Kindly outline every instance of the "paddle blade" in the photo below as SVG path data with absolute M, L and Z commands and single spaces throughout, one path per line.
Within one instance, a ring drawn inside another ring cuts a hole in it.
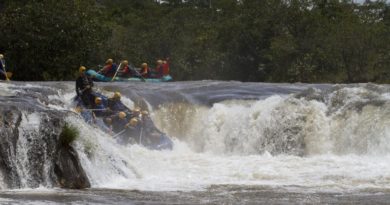
M 11 78 L 13 75 L 13 73 L 11 72 L 6 72 L 6 74 L 7 78 Z
M 9 80 L 12 76 L 12 73 L 10 72 L 6 72 L 5 78 L 8 82 Z

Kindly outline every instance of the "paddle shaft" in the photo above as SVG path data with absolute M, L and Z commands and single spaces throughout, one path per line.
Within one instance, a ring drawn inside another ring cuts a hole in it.
M 140 77 L 142 80 L 142 81 L 146 82 L 145 78 L 138 72 L 132 64 L 129 64 L 131 69 L 137 73 Z
M 126 128 L 124 129 L 118 133 L 113 136 L 113 138 L 115 138 L 126 131 L 128 129 Z
M 114 80 L 122 64 L 121 62 L 119 65 L 120 66 L 118 66 L 116 71 L 112 79 L 111 80 L 111 81 L 115 81 Z

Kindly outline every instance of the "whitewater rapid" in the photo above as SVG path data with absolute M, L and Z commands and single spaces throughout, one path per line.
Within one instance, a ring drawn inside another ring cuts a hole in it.
M 113 90 L 121 90 L 125 104 L 132 108 L 137 105 L 149 110 L 152 118 L 160 129 L 173 138 L 175 148 L 171 151 L 153 151 L 137 145 L 129 146 L 120 145 L 110 136 L 88 124 L 76 115 L 69 116 L 66 120 L 80 129 L 81 136 L 74 144 L 93 188 L 128 189 L 135 189 L 147 191 L 183 191 L 204 190 L 214 185 L 239 185 L 250 186 L 255 185 L 277 187 L 304 188 L 305 190 L 338 191 L 377 189 L 381 190 L 390 188 L 390 136 L 390 86 L 366 84 L 346 86 L 338 85 L 309 85 L 265 84 L 205 81 L 204 82 L 170 83 L 159 85 L 139 84 L 125 85 L 98 84 L 100 91 L 109 96 Z M 61 102 L 47 105 L 51 109 L 72 110 L 73 83 L 64 83 L 56 87 L 58 93 L 48 96 L 51 101 Z M 36 85 L 21 85 L 17 88 L 7 85 L 0 92 L 11 94 L 27 87 L 53 86 L 49 82 Z

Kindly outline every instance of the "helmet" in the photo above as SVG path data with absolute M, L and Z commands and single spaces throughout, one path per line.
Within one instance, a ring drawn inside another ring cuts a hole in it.
M 120 99 L 121 97 L 121 93 L 119 92 L 114 92 L 113 98 L 116 99 Z
M 143 68 L 148 66 L 147 63 L 142 63 L 141 66 Z
M 113 64 L 113 59 L 107 59 L 106 64 Z
M 110 125 L 112 124 L 112 119 L 110 118 L 105 118 L 105 122 Z
M 98 97 L 96 97 L 95 100 L 95 104 L 101 104 L 102 100 L 102 98 Z
M 2 54 L 0 54 L 0 59 L 3 59 L 4 57 L 4 55 Z
M 137 125 L 139 121 L 134 117 L 135 118 L 132 118 L 129 122 L 130 125 L 134 127 L 135 126 Z
M 79 68 L 79 72 L 82 73 L 86 71 L 86 67 L 84 66 L 80 66 Z
M 135 107 L 133 110 L 133 112 L 137 112 L 140 113 L 141 111 L 142 110 L 138 107 Z
M 163 60 L 162 62 L 163 64 L 167 64 L 167 60 Z
M 126 60 L 125 59 L 122 63 L 125 65 L 128 65 L 128 61 Z
M 146 116 L 149 115 L 149 112 L 145 110 L 141 112 L 141 114 Z
M 163 62 L 160 58 L 158 61 L 157 59 L 157 64 L 159 64 L 159 65 L 163 63 Z
M 124 119 L 126 117 L 126 113 L 124 112 L 119 112 L 118 115 L 120 119 Z

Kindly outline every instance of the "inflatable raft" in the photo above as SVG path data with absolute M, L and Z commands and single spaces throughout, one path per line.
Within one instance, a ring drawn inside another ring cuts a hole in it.
M 162 132 L 156 127 L 154 125 L 150 125 L 154 127 L 147 127 L 146 125 L 142 125 L 141 132 L 134 134 L 134 132 L 126 132 L 126 130 L 121 133 L 112 133 L 111 128 L 104 123 L 104 118 L 94 117 L 92 109 L 87 109 L 79 96 L 74 98 L 74 103 L 77 111 L 86 122 L 104 131 L 104 132 L 114 134 L 114 138 L 118 140 L 116 141 L 121 144 L 138 144 L 152 150 L 166 150 L 164 149 L 172 150 L 173 146 L 173 141 L 166 134 Z M 96 97 L 101 97 L 103 105 L 107 105 L 107 97 L 99 93 L 92 94 Z M 154 130 L 151 132 L 146 132 L 146 130 Z
M 139 78 L 133 77 L 129 78 L 115 77 L 114 79 L 103 75 L 98 73 L 94 70 L 89 70 L 85 73 L 89 76 L 96 81 L 105 82 L 113 82 L 111 81 L 118 82 L 152 82 L 156 83 L 163 82 L 171 81 L 172 79 L 172 77 L 170 75 L 164 76 L 161 78 Z

